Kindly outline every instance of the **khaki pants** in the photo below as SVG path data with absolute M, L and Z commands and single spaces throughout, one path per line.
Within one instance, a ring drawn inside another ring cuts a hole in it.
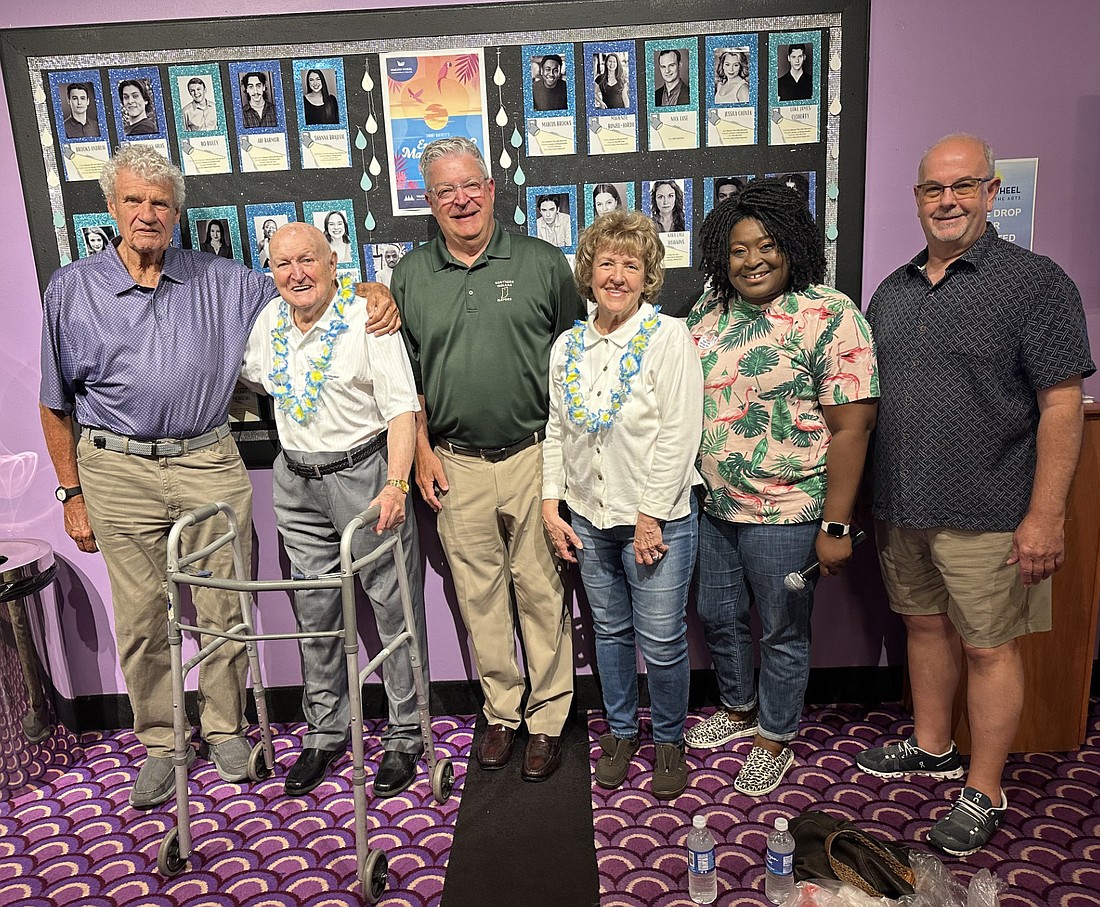
M 233 507 L 238 520 L 246 571 L 251 567 L 251 485 L 232 436 L 184 456 L 168 458 L 145 457 L 98 449 L 85 437 L 78 444 L 79 475 L 92 528 L 105 560 L 111 582 L 118 654 L 134 714 L 134 732 L 152 756 L 168 756 L 174 749 L 170 660 L 167 638 L 167 538 L 173 522 L 184 513 L 208 502 L 223 501 Z M 226 643 L 200 665 L 199 708 L 203 737 L 213 745 L 243 732 L 247 659 L 242 644 Z M 197 625 L 223 629 L 241 620 L 237 592 L 193 588 Z M 190 552 L 207 545 L 227 528 L 221 516 L 203 522 L 182 535 L 181 551 Z M 225 577 L 233 575 L 231 546 L 226 546 L 194 566 Z
M 539 443 L 497 464 L 437 448 L 449 485 L 438 520 L 438 529 L 453 577 L 461 614 L 468 630 L 485 700 L 484 712 L 488 722 L 516 728 L 523 717 L 531 734 L 559 735 L 571 707 L 573 688 L 571 621 L 564 605 L 563 587 L 555 556 L 541 521 L 542 456 Z M 519 712 L 525 685 L 523 672 L 518 664 L 511 596 L 513 589 L 532 690 L 523 716 Z

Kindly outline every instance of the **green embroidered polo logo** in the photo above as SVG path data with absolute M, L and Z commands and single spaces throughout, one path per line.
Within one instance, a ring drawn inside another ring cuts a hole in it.
M 499 280 L 494 282 L 499 291 L 500 295 L 497 301 L 501 303 L 512 301 L 511 290 L 514 284 L 513 280 Z

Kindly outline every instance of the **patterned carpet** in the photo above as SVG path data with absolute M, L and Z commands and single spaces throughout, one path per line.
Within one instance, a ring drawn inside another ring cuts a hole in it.
M 85 735 L 74 748 L 63 737 L 60 757 L 23 792 L 0 805 L 0 905 L 35 907 L 348 907 L 361 904 L 356 874 L 349 756 L 336 763 L 337 774 L 305 798 L 286 798 L 281 782 L 296 753 L 301 726 L 276 726 L 277 775 L 263 783 L 240 785 L 222 783 L 209 762 L 197 761 L 192 771 L 192 826 L 197 855 L 190 870 L 171 880 L 156 874 L 157 851 L 174 818 L 174 806 L 145 813 L 130 809 L 126 800 L 141 752 L 132 734 Z M 920 840 L 959 789 L 959 781 L 885 781 L 855 771 L 852 758 L 858 750 L 909 734 L 912 726 L 895 711 L 843 706 L 808 709 L 793 767 L 776 793 L 756 803 L 733 791 L 732 781 L 750 744 L 744 740 L 727 749 L 691 753 L 692 787 L 672 804 L 661 804 L 650 793 L 653 745 L 643 743 L 624 788 L 610 793 L 592 786 L 602 907 L 666 907 L 687 905 L 684 841 L 692 814 L 703 811 L 718 840 L 719 907 L 767 904 L 761 893 L 765 836 L 775 817 L 819 806 L 893 839 Z M 1100 700 L 1091 703 L 1089 739 L 1081 751 L 1067 758 L 1031 754 L 1011 761 L 1004 786 L 1010 802 L 1007 823 L 984 853 L 946 863 L 960 882 L 987 866 L 1008 883 L 1002 907 L 1097 907 L 1100 893 Z M 414 788 L 391 800 L 369 800 L 369 845 L 387 850 L 391 883 L 380 903 L 404 907 L 438 906 L 473 732 L 473 718 L 435 718 L 437 751 L 455 758 L 456 789 L 446 805 L 434 802 L 423 763 Z M 594 712 L 588 723 L 593 761 L 607 724 Z M 367 763 L 376 763 L 380 753 L 376 735 L 367 740 Z M 378 724 L 368 722 L 368 734 L 378 734 Z

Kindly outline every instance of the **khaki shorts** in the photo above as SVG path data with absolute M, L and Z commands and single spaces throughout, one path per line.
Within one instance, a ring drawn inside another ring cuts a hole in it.
M 1006 565 L 1012 546 L 1012 533 L 966 531 L 947 528 L 911 529 L 876 520 L 876 528 L 881 572 L 893 611 L 906 615 L 947 615 L 963 640 L 974 647 L 994 648 L 1022 635 L 1051 630 L 1051 579 L 1026 588 L 1020 580 L 1018 564 Z

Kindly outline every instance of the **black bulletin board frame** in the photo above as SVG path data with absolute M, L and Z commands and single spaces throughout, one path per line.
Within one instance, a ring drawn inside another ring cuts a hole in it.
M 378 70 L 377 53 L 407 48 L 484 47 L 490 119 L 497 109 L 497 90 L 491 79 L 496 62 L 518 75 L 521 45 L 574 41 L 579 65 L 582 41 L 636 39 L 640 61 L 645 40 L 662 35 L 701 36 L 737 31 L 744 22 L 782 22 L 782 31 L 821 28 L 823 45 L 817 76 L 839 81 L 839 93 L 822 81 L 820 141 L 812 145 L 769 145 L 767 138 L 767 25 L 761 27 L 757 144 L 750 146 L 710 148 L 705 141 L 691 151 L 647 151 L 645 117 L 639 112 L 639 150 L 632 154 L 587 156 L 584 105 L 577 103 L 577 153 L 567 157 L 531 157 L 519 151 L 529 186 L 642 181 L 680 173 L 695 177 L 694 220 L 696 232 L 703 220 L 703 176 L 818 170 L 815 209 L 824 238 L 835 228 L 836 239 L 826 239 L 834 285 L 855 300 L 861 299 L 870 0 L 714 0 L 575 0 L 571 2 L 531 2 L 80 26 L 0 31 L 0 52 L 40 289 L 76 245 L 72 214 L 106 210 L 96 182 L 48 182 L 50 149 L 43 146 L 42 94 L 47 72 L 87 57 L 105 75 L 110 66 L 157 66 L 166 85 L 167 66 L 182 62 L 219 62 L 227 111 L 230 107 L 228 62 L 246 59 L 283 59 L 283 95 L 293 97 L 289 59 L 343 56 L 350 132 L 365 120 L 368 97 L 361 84 L 365 65 L 373 66 L 375 102 L 384 88 Z M 287 118 L 290 171 L 242 174 L 235 159 L 233 173 L 187 177 L 188 208 L 235 205 L 243 223 L 245 204 L 295 200 L 361 197 L 355 151 L 351 168 L 303 171 L 296 160 L 298 141 L 296 118 L 288 101 Z M 386 170 L 369 205 L 378 223 L 374 241 L 425 241 L 436 233 L 429 216 L 395 217 L 390 212 Z M 685 314 L 702 287 L 695 267 L 667 271 L 662 303 L 668 313 Z M 500 199 L 511 175 L 498 164 L 497 129 L 490 124 L 490 153 L 486 156 L 498 184 L 497 214 L 506 229 L 526 231 L 511 221 L 515 195 Z M 523 129 L 522 79 L 513 77 L 501 91 L 501 101 L 513 120 Z M 840 36 L 839 70 L 830 71 L 829 35 Z M 185 213 L 181 221 L 184 245 L 196 245 Z M 168 146 L 176 155 L 180 144 L 169 115 Z M 706 63 L 699 54 L 698 85 L 703 85 Z M 831 179 L 825 180 L 825 156 L 832 153 Z M 64 226 L 54 222 L 59 203 L 65 214 Z M 576 73 L 578 99 L 584 90 L 582 73 Z M 639 78 L 639 94 L 653 90 Z M 270 457 L 260 452 L 253 459 L 260 464 Z M 51 108 L 50 127 L 59 128 Z M 373 104 L 381 119 L 381 102 Z

